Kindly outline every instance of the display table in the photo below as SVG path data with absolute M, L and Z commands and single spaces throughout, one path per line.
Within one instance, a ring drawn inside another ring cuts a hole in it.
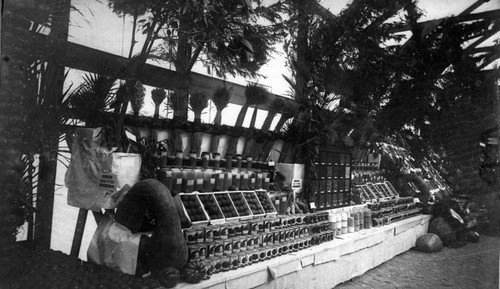
M 335 240 L 323 243 L 300 251 L 257 263 L 235 270 L 214 274 L 209 280 L 205 280 L 197 284 L 191 284 L 183 283 L 179 284 L 174 288 L 218 288 L 222 289 L 267 288 L 332 288 L 338 284 L 344 282 L 362 274 L 399 254 L 404 252 L 415 246 L 416 239 L 426 233 L 431 216 L 427 215 L 419 215 L 414 217 L 391 224 L 357 232 L 338 236 Z

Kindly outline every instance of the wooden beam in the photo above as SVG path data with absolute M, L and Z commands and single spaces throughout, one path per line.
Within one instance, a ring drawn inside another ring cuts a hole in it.
M 72 51 L 59 59 L 66 67 L 91 72 L 96 73 L 100 65 L 104 63 L 118 70 L 127 66 L 129 60 L 127 58 L 74 43 L 68 41 L 67 46 L 67 51 Z M 208 96 L 211 97 L 211 92 L 225 84 L 232 89 L 230 103 L 234 104 L 243 105 L 245 101 L 245 90 L 246 86 L 201 74 L 195 72 L 191 72 L 191 79 L 190 88 L 196 90 L 202 90 L 206 91 Z M 178 81 L 177 76 L 175 71 L 152 64 L 145 64 L 143 71 L 142 80 L 145 85 L 173 90 L 174 84 Z M 29 37 L 33 38 L 33 43 L 32 47 L 43 47 L 47 42 L 47 36 L 42 34 L 32 32 L 22 29 L 18 29 L 17 33 L 23 33 L 25 37 Z M 45 51 L 34 49 L 33 54 L 38 57 L 45 58 L 47 55 L 40 55 Z M 273 99 L 271 99 L 266 103 L 258 107 L 261 109 L 267 109 Z M 292 101 L 294 100 L 275 94 L 271 94 L 275 97 L 280 97 L 287 101 Z
M 499 31 L 500 31 L 500 21 L 496 21 L 498 22 L 495 22 L 493 27 L 491 30 L 484 32 L 482 36 L 477 40 L 470 44 L 465 48 L 465 52 L 468 53 L 474 49 L 479 45 L 488 39 Z
M 496 9 L 498 10 L 493 10 L 485 12 L 470 14 L 456 16 L 452 16 L 443 18 L 420 22 L 415 25 L 421 26 L 428 25 L 436 21 L 442 21 L 449 18 L 454 18 L 455 21 L 460 22 L 464 22 L 482 20 L 492 19 L 496 19 L 500 18 L 500 9 Z M 407 31 L 411 31 L 413 25 L 407 25 L 397 28 L 389 29 L 389 33 L 398 33 Z

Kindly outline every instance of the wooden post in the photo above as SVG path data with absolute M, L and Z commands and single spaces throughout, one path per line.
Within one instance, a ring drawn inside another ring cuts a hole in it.
M 35 241 L 44 248 L 50 248 L 51 235 L 54 198 L 54 192 L 57 164 L 57 160 L 59 140 L 59 132 L 47 135 L 47 141 L 44 145 L 40 158 L 39 189 L 37 195 L 37 211 L 35 227 Z M 47 49 L 53 49 L 53 56 L 47 59 L 48 66 L 47 70 L 50 80 L 47 90 L 47 95 L 53 96 L 48 98 L 52 106 L 48 107 L 56 107 L 58 104 L 58 96 L 62 94 L 64 82 L 65 71 L 65 67 L 59 63 L 57 58 L 64 57 L 65 53 L 68 33 L 71 0 L 61 0 L 61 5 L 58 6 L 61 10 L 51 26 L 52 30 L 49 36 L 49 40 Z M 47 116 L 51 118 L 57 116 Z
M 74 236 L 70 253 L 71 256 L 78 257 L 80 252 L 81 244 L 86 223 L 88 212 L 88 210 L 80 208 L 77 220 Z

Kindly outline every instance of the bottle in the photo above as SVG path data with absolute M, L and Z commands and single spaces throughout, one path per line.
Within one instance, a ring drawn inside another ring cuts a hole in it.
M 212 178 L 214 181 L 214 186 L 213 190 L 216 191 L 222 191 L 224 186 L 224 174 L 221 168 L 220 167 L 221 161 L 221 157 L 219 153 L 215 152 L 216 153 L 212 153 L 213 163 L 213 174 Z
M 239 189 L 241 185 L 240 179 L 241 177 L 241 172 L 240 174 L 242 163 L 242 156 L 239 154 L 238 154 L 234 157 L 236 157 L 236 167 L 232 169 L 232 187 L 235 189 Z
M 201 156 L 202 162 L 202 190 L 206 192 L 212 192 L 215 184 L 215 180 L 213 178 L 213 169 L 209 167 L 210 155 L 208 152 L 203 152 Z
M 228 189 L 232 184 L 232 155 L 230 154 L 226 154 L 225 157 L 225 165 L 224 180 L 224 184 L 222 190 L 224 191 Z
M 247 156 L 247 170 L 249 177 L 249 181 L 248 188 L 251 190 L 255 190 L 256 188 L 256 178 L 257 176 L 254 169 L 253 168 L 253 160 L 252 156 Z
M 177 151 L 173 160 L 172 159 L 173 163 L 171 167 L 173 181 L 172 184 L 172 190 L 171 192 L 173 196 L 174 196 L 181 192 L 182 190 L 182 184 L 183 176 L 182 167 L 183 155 L 182 151 Z
M 196 156 L 195 152 L 191 151 L 189 157 L 188 161 L 189 159 L 188 167 L 184 167 L 183 170 L 182 191 L 182 192 L 187 193 L 191 193 L 194 191 L 195 177 Z

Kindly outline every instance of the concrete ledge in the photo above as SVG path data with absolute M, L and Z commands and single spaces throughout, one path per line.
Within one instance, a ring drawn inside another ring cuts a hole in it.
M 232 271 L 215 274 L 211 279 L 203 281 L 197 284 L 180 283 L 176 288 L 215 288 L 219 289 L 270 288 L 332 288 L 338 284 L 344 282 L 362 274 L 399 254 L 404 252 L 415 246 L 416 239 L 426 233 L 431 216 L 427 215 L 420 215 L 381 227 L 374 228 L 340 236 L 334 240 L 297 252 L 265 261 Z

